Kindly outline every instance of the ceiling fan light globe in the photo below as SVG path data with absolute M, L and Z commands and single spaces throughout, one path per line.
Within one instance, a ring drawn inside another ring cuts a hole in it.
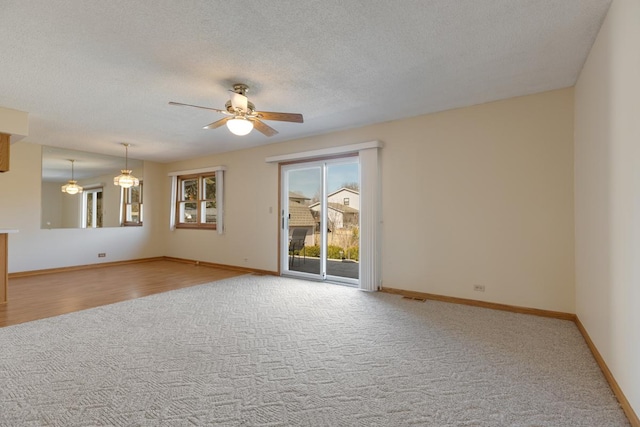
M 246 135 L 252 131 L 253 127 L 253 122 L 245 118 L 241 117 L 237 117 L 227 121 L 226 124 L 229 130 L 235 135 L 242 136 Z

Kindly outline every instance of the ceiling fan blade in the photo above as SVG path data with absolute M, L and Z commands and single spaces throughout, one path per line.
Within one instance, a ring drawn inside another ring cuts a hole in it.
M 170 105 L 181 106 L 195 107 L 196 108 L 208 110 L 213 111 L 224 114 L 231 114 L 226 111 L 218 109 L 207 107 L 200 106 L 175 102 L 169 102 Z
M 240 109 L 240 110 L 245 112 L 247 111 L 248 103 L 248 98 L 245 96 L 241 94 L 231 91 L 232 95 L 231 96 L 231 104 L 234 109 Z
M 257 119 L 252 119 L 253 125 L 254 123 L 254 128 L 263 134 L 268 137 L 274 136 L 274 135 L 278 134 L 278 131 L 277 131 L 263 122 L 256 118 Z
M 270 112 L 256 112 L 258 118 L 266 120 L 283 121 L 288 122 L 303 123 L 303 114 L 292 113 Z
M 233 117 L 226 117 L 224 118 L 209 124 L 203 127 L 203 129 L 215 129 L 226 124 L 226 122 L 232 118 Z

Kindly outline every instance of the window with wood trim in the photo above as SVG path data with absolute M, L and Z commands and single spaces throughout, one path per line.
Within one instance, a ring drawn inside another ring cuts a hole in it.
M 122 223 L 123 226 L 143 226 L 143 183 L 141 180 L 139 184 L 140 185 L 122 189 L 123 193 L 123 203 L 124 205 Z
M 213 229 L 217 229 L 216 175 L 214 171 L 201 174 L 187 175 L 177 177 L 177 197 L 175 213 L 176 217 L 176 228 Z

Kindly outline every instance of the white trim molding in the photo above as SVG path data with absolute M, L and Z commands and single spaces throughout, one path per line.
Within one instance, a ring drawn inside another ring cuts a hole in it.
M 208 167 L 196 169 L 169 172 L 167 176 L 174 176 L 185 175 L 198 174 L 212 172 L 216 172 L 222 170 L 222 171 L 226 170 L 226 166 L 215 166 L 211 167 Z
M 316 158 L 352 153 L 358 153 L 365 149 L 383 148 L 383 143 L 379 141 L 370 141 L 361 143 L 346 145 L 315 150 L 267 157 L 265 160 L 266 163 L 278 163 Z

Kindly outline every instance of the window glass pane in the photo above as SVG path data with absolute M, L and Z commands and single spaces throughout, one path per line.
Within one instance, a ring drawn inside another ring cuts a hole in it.
M 83 194 L 84 199 L 83 214 L 86 219 L 84 227 L 89 228 L 94 228 L 103 227 L 103 197 L 102 188 L 88 189 Z
M 193 224 L 197 223 L 197 202 L 181 202 L 180 207 L 178 221 L 180 223 L 193 223 Z
M 124 212 L 123 225 L 131 225 L 142 224 L 143 221 L 142 216 L 142 194 L 143 190 L 142 189 L 143 185 L 141 181 L 138 186 L 123 189 L 125 208 Z
M 128 204 L 126 207 L 126 221 L 129 222 L 137 223 L 141 222 L 140 217 L 140 204 L 134 203 L 136 204 Z
M 208 173 L 195 176 L 182 176 L 178 177 L 178 181 L 179 199 L 176 205 L 176 225 L 188 225 L 192 228 L 196 227 L 200 227 L 208 229 L 215 229 L 217 222 L 217 210 L 216 189 L 217 183 L 215 173 Z M 142 221 L 142 189 L 140 192 L 140 221 Z
M 103 227 L 103 212 L 102 205 L 103 197 L 102 199 L 103 194 L 101 190 L 96 194 L 97 203 L 96 201 L 96 210 L 95 214 L 96 218 L 96 227 L 100 227 L 99 228 Z
M 204 184 L 204 199 L 211 200 L 215 200 L 216 187 L 215 176 L 208 176 L 210 177 L 205 177 L 203 178 Z
M 198 178 L 188 179 L 182 180 L 182 200 L 197 200 L 198 196 Z
M 139 203 L 141 202 L 140 197 L 140 188 L 139 186 L 137 187 L 133 187 L 129 188 L 129 202 L 132 203 Z
M 93 211 L 94 213 L 93 204 L 93 197 L 95 193 L 91 192 L 87 192 L 86 195 L 86 210 L 87 208 L 86 217 L 86 227 L 88 228 L 92 227 L 93 221 Z
M 202 202 L 202 204 L 204 212 L 203 218 L 203 222 L 209 224 L 215 224 L 216 222 L 217 214 L 217 210 L 215 207 L 215 203 L 213 202 Z

